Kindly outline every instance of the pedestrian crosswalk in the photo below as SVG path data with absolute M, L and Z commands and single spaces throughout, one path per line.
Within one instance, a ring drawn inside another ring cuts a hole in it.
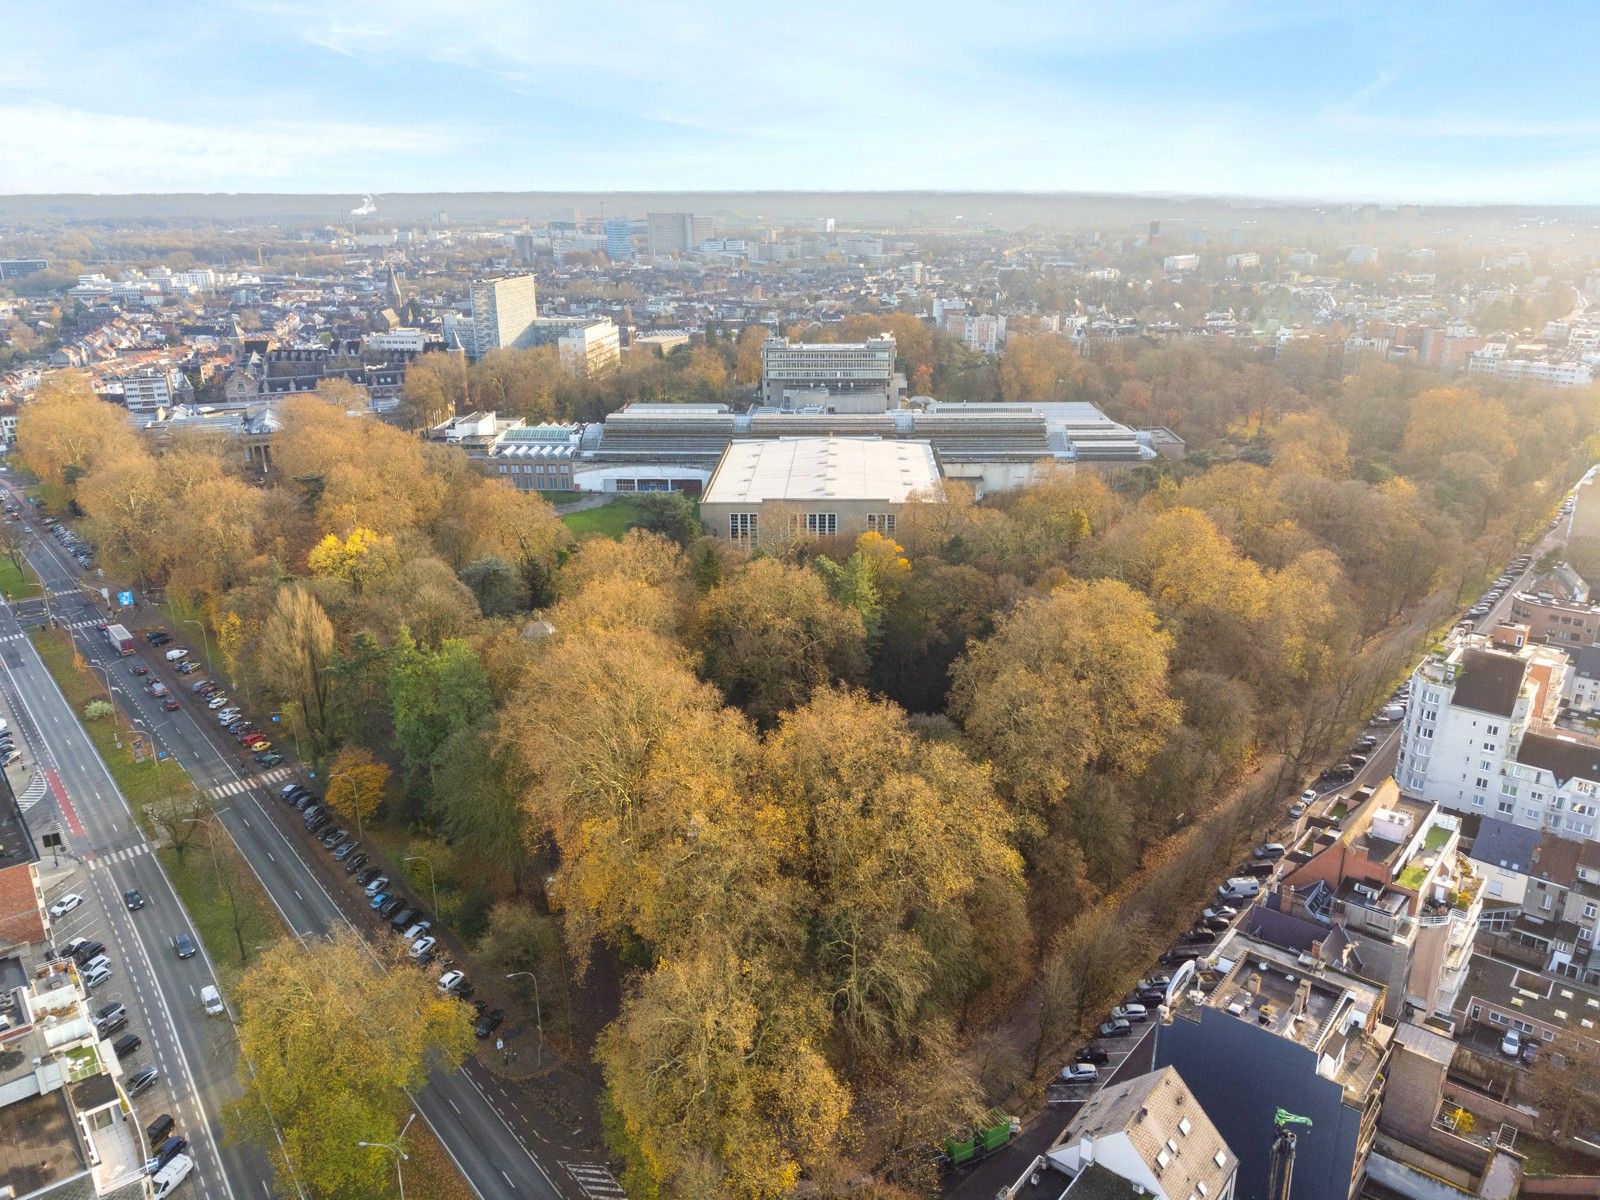
M 286 767 L 278 767 L 268 771 L 241 779 L 231 781 L 208 788 L 206 794 L 213 799 L 219 799 L 243 793 L 252 787 L 286 782 L 294 776 L 292 770 Z
M 561 1165 L 591 1200 L 602 1200 L 606 1198 L 626 1198 L 626 1193 L 609 1170 L 605 1166 L 586 1163 L 562 1161 Z
M 19 807 L 25 814 L 30 808 L 44 797 L 48 790 L 48 781 L 43 771 L 38 771 L 18 797 Z
M 136 845 L 87 859 L 87 866 L 92 870 L 108 864 L 125 861 L 137 856 L 149 853 L 151 849 L 150 843 L 141 843 Z

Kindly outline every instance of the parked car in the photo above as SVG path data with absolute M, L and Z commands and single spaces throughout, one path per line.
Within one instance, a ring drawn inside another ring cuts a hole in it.
M 1255 848 L 1252 852 L 1252 858 L 1259 860 L 1275 860 L 1283 857 L 1286 851 L 1285 846 L 1281 843 L 1269 842 Z
M 1062 1082 L 1071 1083 L 1090 1083 L 1098 1079 L 1098 1070 L 1096 1066 L 1088 1063 L 1075 1062 L 1062 1068 L 1059 1077 Z
M 373 867 L 361 871 L 355 880 L 358 886 L 364 887 L 381 877 L 381 868 Z
M 153 1120 L 146 1128 L 147 1144 L 153 1146 L 160 1145 L 175 1128 L 175 1122 L 171 1115 L 164 1113 Z
M 420 911 L 417 907 L 403 904 L 392 913 L 388 915 L 392 930 L 398 933 L 414 922 Z
M 464 971 L 452 969 L 443 973 L 438 980 L 438 986 L 440 990 L 447 993 L 456 991 L 461 984 L 465 982 L 466 978 Z
M 87 970 L 83 973 L 82 981 L 87 988 L 92 990 L 109 980 L 114 972 L 108 965 L 101 965 L 92 970 Z
M 415 940 L 411 945 L 409 952 L 411 958 L 420 958 L 431 951 L 437 942 L 433 936 L 424 936 Z
M 159 1071 L 154 1067 L 147 1067 L 128 1079 L 125 1088 L 129 1097 L 136 1097 L 151 1087 L 159 1077 Z
M 113 1001 L 97 1009 L 92 1019 L 99 1029 L 118 1020 L 126 1020 L 126 1007 L 121 1001 Z
M 364 851 L 358 851 L 347 858 L 345 862 L 345 872 L 351 875 L 355 874 L 367 865 L 369 857 Z
M 145 1173 L 149 1175 L 157 1175 L 188 1148 L 187 1140 L 179 1134 L 166 1137 L 161 1143 L 150 1143 L 158 1148 L 145 1164 Z
M 142 1040 L 137 1034 L 127 1033 L 117 1039 L 113 1045 L 113 1050 L 116 1056 L 120 1060 L 124 1059 L 138 1050 L 142 1044 Z
M 404 914 L 406 919 L 410 919 L 413 911 L 408 907 L 406 898 L 392 894 L 378 909 L 379 915 L 387 919 L 392 919 L 398 914 Z
M 85 903 L 85 899 L 81 894 L 73 893 L 66 893 L 51 905 L 49 909 L 50 916 L 57 919 L 66 915 Z
M 1098 1064 L 1109 1064 L 1109 1052 L 1099 1047 L 1087 1046 L 1078 1050 L 1075 1055 L 1075 1061 L 1079 1063 Z
M 375 911 L 379 910 L 393 898 L 392 893 L 382 890 L 371 893 L 370 897 L 369 908 Z
M 271 767 L 284 762 L 284 756 L 274 751 L 264 751 L 254 755 L 255 761 L 260 765 L 266 767 Z
M 360 851 L 360 842 L 355 840 L 347 840 L 336 846 L 333 856 L 336 862 L 344 862 Z
M 1143 1004 L 1133 1003 L 1118 1006 L 1112 1010 L 1111 1015 L 1112 1020 L 1120 1019 L 1135 1022 L 1143 1022 L 1148 1019 L 1149 1011 Z
M 420 920 L 406 928 L 402 936 L 405 941 L 410 942 L 426 934 L 431 927 L 431 921 L 425 920 Z
M 380 872 L 366 881 L 363 885 L 365 891 L 370 897 L 379 893 L 389 884 L 389 878 Z
M 1511 1058 L 1519 1057 L 1522 1047 L 1520 1035 L 1516 1030 L 1509 1030 L 1502 1039 L 1500 1049 L 1502 1054 Z
M 105 951 L 105 946 L 103 942 L 84 938 L 76 938 L 67 944 L 67 954 L 79 965 L 86 963 Z
M 1132 1028 L 1129 1020 L 1118 1018 L 1113 1018 L 1098 1026 L 1097 1035 L 1103 1038 L 1120 1038 L 1132 1036 Z
M 504 1013 L 502 1009 L 495 1008 L 484 1014 L 479 1018 L 474 1028 L 475 1037 L 479 1040 L 487 1039 L 504 1021 Z

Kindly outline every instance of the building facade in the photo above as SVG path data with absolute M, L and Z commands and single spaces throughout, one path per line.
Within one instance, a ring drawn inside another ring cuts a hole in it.
M 681 212 L 658 212 L 647 214 L 646 226 L 648 250 L 651 256 L 673 254 L 686 255 L 712 236 L 713 225 L 710 217 Z
M 761 403 L 775 407 L 788 407 L 791 396 L 803 405 L 806 393 L 826 393 L 830 400 L 848 402 L 854 406 L 834 411 L 885 411 L 898 405 L 900 397 L 895 374 L 896 345 L 892 336 L 883 335 L 861 343 L 793 343 L 785 338 L 770 338 L 762 345 Z
M 512 348 L 522 343 L 537 315 L 537 284 L 532 274 L 476 280 L 470 286 L 472 340 L 471 352 L 476 358 L 497 349 Z

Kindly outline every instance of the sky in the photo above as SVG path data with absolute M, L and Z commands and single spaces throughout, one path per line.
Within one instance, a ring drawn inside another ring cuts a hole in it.
M 1161 193 L 1432 202 L 1600 203 L 1600 5 L 1593 0 L 1531 0 L 1523 5 L 1405 0 L 999 0 L 995 3 L 690 0 L 555 4 L 510 0 L 159 0 L 155 3 L 0 0 L 0 193 L 541 191 L 684 190 L 942 190 Z

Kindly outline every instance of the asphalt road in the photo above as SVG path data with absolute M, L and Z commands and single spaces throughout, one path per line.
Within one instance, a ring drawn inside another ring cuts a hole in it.
M 364 899 L 347 878 L 312 860 L 314 853 L 295 814 L 272 798 L 283 772 L 281 767 L 269 782 L 184 685 L 192 679 L 169 670 L 163 655 L 140 644 L 141 654 L 124 660 L 92 625 L 101 617 L 79 590 L 77 566 L 44 530 L 28 546 L 28 559 L 56 600 L 52 610 L 72 628 L 84 658 L 109 674 L 119 702 L 164 751 L 168 751 L 202 789 L 214 796 L 217 815 L 296 936 L 322 936 L 341 922 L 362 931 L 372 927 Z M 413 1101 L 479 1195 L 488 1200 L 557 1200 L 617 1200 L 622 1194 L 599 1157 L 576 1130 L 538 1119 L 527 1109 L 516 1114 L 516 1129 L 490 1096 L 497 1083 L 475 1060 L 460 1069 L 435 1073 Z M 130 667 L 141 660 L 183 701 L 180 711 L 169 713 L 144 691 Z M 228 1162 L 228 1175 L 236 1182 L 263 1177 L 264 1169 Z M 124 838 L 140 839 L 122 805 Z M 204 1044 L 189 1039 L 194 1030 L 178 1030 L 187 1047 Z M 86 754 L 94 756 L 93 747 L 78 727 Z M 252 715 L 258 726 L 269 730 L 259 714 Z M 231 1066 L 216 1073 L 232 1076 Z
M 205 1200 L 271 1197 L 272 1172 L 263 1155 L 251 1148 L 224 1145 L 218 1114 L 221 1104 L 236 1095 L 235 1051 L 229 1025 L 205 1015 L 198 1001 L 199 988 L 216 980 L 204 956 L 179 961 L 171 948 L 170 937 L 182 931 L 199 941 L 185 911 L 91 742 L 9 608 L 0 608 L 0 683 L 22 740 L 50 781 L 52 791 L 26 814 L 36 838 L 48 829 L 61 832 L 70 853 L 41 863 L 50 903 L 68 891 L 86 896 L 87 903 L 55 922 L 50 936 L 56 945 L 78 935 L 105 942 L 115 975 L 90 994 L 93 1008 L 118 999 L 129 1007 L 129 1030 L 144 1038 L 144 1046 L 123 1065 L 127 1076 L 151 1064 L 161 1071 L 159 1084 L 134 1101 L 142 1126 L 162 1112 L 169 1112 L 191 1144 L 197 1194 Z M 143 909 L 129 913 L 121 897 L 129 889 L 139 889 L 147 901 Z

